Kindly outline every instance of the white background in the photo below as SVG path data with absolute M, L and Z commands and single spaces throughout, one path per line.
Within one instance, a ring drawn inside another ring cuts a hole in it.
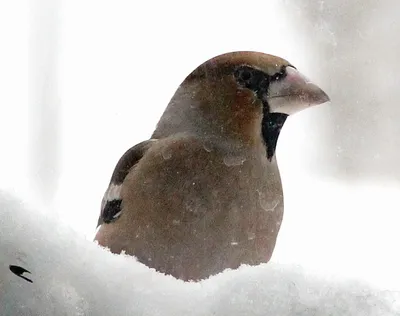
M 0 141 L 1 147 L 0 186 L 32 201 L 43 210 L 54 213 L 79 233 L 92 239 L 102 196 L 117 160 L 127 148 L 149 137 L 160 115 L 183 78 L 202 62 L 216 55 L 233 50 L 256 50 L 285 57 L 331 96 L 332 102 L 291 117 L 286 123 L 279 142 L 278 156 L 285 188 L 286 212 L 274 261 L 298 263 L 315 269 L 357 275 L 387 287 L 400 287 L 398 246 L 399 178 L 399 149 L 398 98 L 400 94 L 397 57 L 400 46 L 396 1 L 350 1 L 204 1 L 192 2 L 171 1 L 33 0 L 0 1 Z

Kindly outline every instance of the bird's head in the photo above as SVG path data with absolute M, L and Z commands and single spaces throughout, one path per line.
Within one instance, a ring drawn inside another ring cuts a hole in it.
M 290 115 L 295 113 L 310 106 L 317 105 L 329 101 L 328 95 L 321 89 L 310 81 L 304 76 L 292 65 L 287 61 L 279 57 L 256 52 L 232 52 L 215 57 L 202 64 L 187 77 L 186 81 L 197 80 L 207 82 L 213 86 L 218 86 L 217 82 L 221 83 L 235 89 L 237 94 L 241 92 L 250 94 L 252 103 L 256 103 L 261 102 L 269 113 L 281 113 Z
M 221 134 L 251 139 L 264 133 L 262 129 L 271 113 L 278 113 L 285 117 L 309 107 L 329 101 L 328 95 L 316 85 L 312 83 L 287 61 L 278 57 L 257 52 L 231 52 L 213 58 L 200 65 L 184 80 L 172 99 L 157 127 L 156 133 L 162 130 L 168 133 L 188 130 L 197 132 Z M 271 115 L 272 119 L 276 119 L 277 115 Z

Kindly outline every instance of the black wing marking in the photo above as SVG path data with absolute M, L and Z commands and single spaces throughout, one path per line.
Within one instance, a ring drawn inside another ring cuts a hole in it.
M 103 223 L 110 223 L 116 220 L 121 214 L 122 207 L 121 209 L 122 200 L 120 199 L 112 199 L 114 200 L 109 201 L 111 200 L 106 201 L 102 210 L 102 212 L 98 222 L 98 226 L 102 224 Z
M 100 215 L 98 221 L 97 227 L 104 223 L 110 223 L 116 220 L 121 215 L 122 209 L 122 200 L 120 194 L 123 183 L 130 170 L 138 163 L 145 153 L 154 143 L 157 139 L 150 139 L 134 146 L 124 153 L 124 154 L 120 159 L 117 164 L 112 175 L 109 186 L 104 195 L 102 203 Z

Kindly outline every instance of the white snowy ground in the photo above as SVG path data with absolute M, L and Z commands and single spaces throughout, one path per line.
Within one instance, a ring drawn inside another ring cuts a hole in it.
M 286 203 L 286 212 L 273 263 L 256 267 L 244 266 L 235 271 L 227 271 L 198 283 L 186 283 L 158 273 L 137 262 L 133 258 L 114 255 L 96 245 L 49 213 L 36 210 L 5 193 L 0 194 L 0 316 L 27 315 L 268 315 L 362 315 L 387 316 L 400 314 L 400 279 L 398 271 L 400 264 L 397 254 L 399 236 L 395 212 L 398 207 L 399 190 L 392 186 L 381 186 L 349 184 L 334 184 L 320 180 L 311 180 L 299 174 L 297 183 L 293 181 L 285 184 L 286 194 L 291 197 Z M 8 265 L 17 265 L 29 270 L 32 274 L 23 274 L 34 282 L 28 282 L 11 273 Z M 376 227 L 384 227 L 375 235 Z M 355 218 L 359 218 L 357 227 L 354 227 Z

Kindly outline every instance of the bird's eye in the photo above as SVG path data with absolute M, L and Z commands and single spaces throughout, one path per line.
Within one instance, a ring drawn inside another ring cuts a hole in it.
M 248 83 L 251 81 L 252 77 L 252 71 L 246 67 L 239 67 L 241 68 L 236 69 L 234 74 L 237 80 L 241 82 L 242 83 Z
M 251 90 L 256 93 L 261 97 L 263 93 L 267 90 L 270 81 L 270 77 L 262 71 L 248 66 L 243 65 L 235 69 L 234 75 L 239 85 L 246 88 Z
M 243 71 L 242 69 L 240 76 L 242 80 L 247 81 L 251 78 L 251 74 L 248 70 L 244 69 Z

